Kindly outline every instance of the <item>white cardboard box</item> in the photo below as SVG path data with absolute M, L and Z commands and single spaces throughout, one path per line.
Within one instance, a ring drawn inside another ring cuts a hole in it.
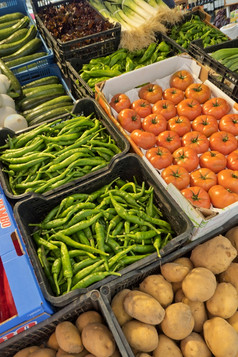
M 135 152 L 143 158 L 157 176 L 159 180 L 168 192 L 178 203 L 194 224 L 195 229 L 192 241 L 216 229 L 238 214 L 238 203 L 235 203 L 223 209 L 212 209 L 207 212 L 195 208 L 186 200 L 175 186 L 171 184 L 167 185 L 160 175 L 159 171 L 154 168 L 145 157 L 143 151 L 138 148 L 130 138 L 129 134 L 121 126 L 116 119 L 117 113 L 111 109 L 109 103 L 113 95 L 120 93 L 127 93 L 131 100 L 134 100 L 135 91 L 138 91 L 137 87 L 149 82 L 157 83 L 161 86 L 163 90 L 169 87 L 169 77 L 175 72 L 179 70 L 186 69 L 192 73 L 196 82 L 203 82 L 210 87 L 213 96 L 222 97 L 227 100 L 231 107 L 231 112 L 238 113 L 238 104 L 207 79 L 208 77 L 208 72 L 206 68 L 186 54 L 181 54 L 136 70 L 121 75 L 100 83 L 96 85 L 96 93 L 95 97 L 114 123 L 129 140 Z

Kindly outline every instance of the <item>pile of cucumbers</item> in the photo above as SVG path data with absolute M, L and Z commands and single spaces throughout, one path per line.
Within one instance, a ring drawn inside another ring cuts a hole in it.
M 29 17 L 20 12 L 16 12 L 14 13 L 8 14 L 0 16 L 0 57 L 9 68 L 26 63 L 26 62 L 48 55 L 45 51 L 39 52 L 42 48 L 42 43 L 41 39 L 37 37 L 37 29 L 35 25 L 31 23 Z

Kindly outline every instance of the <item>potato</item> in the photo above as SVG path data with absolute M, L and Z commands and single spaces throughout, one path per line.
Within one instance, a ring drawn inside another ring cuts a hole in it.
M 183 266 L 183 265 L 172 262 L 170 262 L 163 264 L 161 267 L 161 273 L 165 279 L 169 282 L 173 282 L 176 283 L 181 282 L 188 273 L 190 270 L 187 266 Z
M 66 352 L 60 348 L 59 348 L 56 354 L 56 357 L 84 357 L 88 354 L 90 353 L 85 349 L 79 353 L 75 353 L 73 354 Z
M 210 351 L 201 335 L 195 332 L 192 332 L 191 334 L 180 342 L 180 347 L 184 357 L 210 357 L 212 356 L 211 351 Z
M 219 235 L 197 246 L 192 250 L 190 258 L 195 267 L 203 267 L 208 269 L 215 274 L 219 274 L 225 271 L 236 257 L 237 255 L 237 250 L 233 246 L 229 240 L 229 239 L 221 235 Z
M 227 269 L 227 270 L 220 274 L 218 277 L 219 282 L 224 282 L 231 283 L 236 289 L 238 293 L 238 263 L 234 263 L 232 262 L 228 268 Z
M 175 295 L 179 289 L 180 290 L 182 287 L 182 281 L 180 282 L 174 283 L 170 283 L 172 284 L 172 288 Z
M 174 302 L 182 302 L 183 298 L 185 298 L 184 292 L 183 291 L 181 287 L 175 294 L 174 298 Z
M 175 340 L 179 340 L 183 339 L 189 335 L 193 331 L 195 321 L 191 310 L 189 306 L 181 302 L 177 302 L 179 303 L 174 303 L 168 306 L 165 311 L 165 316 L 161 324 L 161 328 L 164 334 L 170 338 Z
M 204 338 L 208 347 L 211 351 L 214 356 L 218 357 L 236 357 L 238 353 L 238 335 L 235 329 L 224 319 L 220 317 L 215 317 L 208 320 L 204 323 L 203 330 Z
M 151 355 L 147 353 L 144 352 L 140 352 L 135 355 L 137 357 L 151 357 Z
M 56 355 L 56 351 L 48 348 L 41 348 L 39 349 L 38 349 L 33 352 L 28 356 L 30 357 L 55 357 Z
M 15 354 L 14 355 L 13 357 L 29 357 L 31 353 L 41 348 L 38 346 L 29 346 L 31 347 L 27 347 L 22 349 Z
M 158 301 L 155 298 L 148 294 L 140 291 L 133 290 L 128 293 L 125 297 L 123 302 L 124 308 L 127 314 L 136 319 L 142 322 L 147 323 L 152 325 L 156 325 L 160 323 L 163 319 L 165 314 L 165 311 Z
M 194 318 L 194 326 L 193 331 L 198 332 L 198 333 L 202 332 L 204 322 L 206 321 L 208 317 L 207 314 L 204 302 L 194 301 L 189 300 L 188 298 L 184 297 L 182 300 L 182 302 L 186 304 L 190 307 L 192 314 Z
M 162 334 L 160 334 L 159 337 L 159 343 L 157 347 L 153 352 L 153 357 L 183 357 L 182 353 L 180 349 L 173 340 L 166 336 Z
M 47 347 L 48 347 L 57 351 L 59 347 L 59 345 L 56 338 L 55 332 L 53 332 L 50 336 L 47 342 Z
M 117 319 L 120 326 L 121 326 L 126 322 L 131 320 L 133 318 L 129 315 L 128 315 L 124 308 L 123 302 L 125 297 L 131 290 L 129 289 L 124 289 L 119 292 L 112 298 L 111 305 L 112 310 L 114 313 Z
M 68 321 L 64 321 L 62 322 L 61 322 L 57 325 L 55 330 L 56 338 L 60 348 L 69 353 L 78 353 L 82 351 L 84 347 L 83 346 L 80 334 L 77 328 L 72 322 Z
M 146 324 L 136 320 L 132 320 L 127 322 L 122 326 L 122 330 L 130 346 L 138 351 L 145 352 L 151 352 L 157 348 L 159 340 L 157 331 L 154 325 Z
M 189 268 L 189 270 L 191 270 L 195 267 L 194 266 L 190 258 L 186 257 L 182 257 L 175 259 L 173 262 Z
M 228 323 L 238 332 L 238 311 L 236 311 L 231 317 L 227 319 Z
M 111 332 L 106 325 L 99 323 L 92 323 L 87 325 L 83 328 L 81 337 L 84 346 L 89 353 L 94 354 L 98 357 L 107 357 L 111 356 L 114 352 L 116 348 L 116 346 L 114 338 Z
M 97 311 L 91 310 L 89 311 L 87 311 L 80 314 L 76 320 L 75 324 L 79 331 L 81 333 L 83 329 L 87 324 L 96 322 L 103 323 L 103 320 L 101 315 Z
M 164 279 L 164 277 L 160 274 L 156 274 L 158 275 L 150 275 L 145 278 L 140 284 L 139 287 L 140 291 L 144 292 L 150 295 L 156 299 L 157 300 L 158 300 L 162 307 L 165 307 L 172 303 L 174 295 L 171 283 Z
M 234 227 L 229 230 L 228 231 L 225 235 L 225 237 L 229 239 L 231 243 L 236 249 L 238 252 L 238 226 L 236 226 Z
M 215 275 L 211 271 L 206 268 L 202 267 L 196 267 L 191 270 L 184 279 L 182 283 L 182 289 L 185 295 L 189 300 L 194 301 L 198 301 L 203 302 L 211 298 L 215 291 L 217 283 Z
M 236 288 L 230 283 L 223 282 L 218 284 L 214 294 L 210 299 L 206 301 L 206 307 L 209 312 L 210 313 L 214 316 L 218 316 L 223 318 L 226 319 L 232 316 L 236 311 L 238 307 L 238 294 Z

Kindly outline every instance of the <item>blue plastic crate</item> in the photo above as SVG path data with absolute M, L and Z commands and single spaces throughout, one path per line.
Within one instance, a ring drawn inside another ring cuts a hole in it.
M 54 55 L 52 49 L 49 49 L 44 40 L 38 30 L 37 33 L 37 37 L 41 39 L 42 45 L 38 52 L 46 52 L 46 55 L 37 59 L 33 60 L 17 66 L 11 67 L 11 69 L 14 73 L 14 74 L 30 69 L 31 67 L 35 68 L 36 65 L 47 66 L 55 61 L 54 60 Z M 24 14 L 30 18 L 30 24 L 35 24 L 30 14 L 26 5 L 26 1 L 22 0 L 6 0 L 4 1 L 0 0 L 0 16 L 7 14 L 16 12 L 20 12 Z

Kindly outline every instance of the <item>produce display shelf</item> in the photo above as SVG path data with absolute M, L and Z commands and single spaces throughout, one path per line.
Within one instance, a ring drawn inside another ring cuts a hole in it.
M 193 229 L 193 224 L 185 214 L 179 208 L 176 202 L 167 195 L 163 187 L 141 159 L 134 154 L 128 154 L 123 157 L 116 159 L 111 166 L 110 169 L 91 179 L 75 185 L 67 190 L 64 190 L 48 197 L 33 194 L 32 196 L 27 199 L 17 202 L 14 208 L 14 214 L 36 274 L 44 296 L 52 305 L 57 307 L 64 306 L 74 300 L 77 296 L 85 293 L 93 289 L 97 289 L 106 283 L 112 281 L 112 284 L 117 284 L 117 280 L 118 276 L 111 275 L 96 283 L 86 288 L 80 289 L 76 289 L 58 297 L 54 295 L 37 256 L 36 249 L 33 241 L 31 237 L 34 229 L 30 224 L 33 223 L 39 223 L 49 211 L 59 204 L 66 197 L 76 193 L 91 193 L 108 184 L 119 177 L 123 180 L 136 181 L 140 186 L 144 180 L 146 187 L 154 187 L 154 201 L 156 205 L 160 210 L 165 220 L 170 224 L 174 233 L 172 239 L 160 251 L 161 256 L 167 255 L 172 251 L 176 250 L 190 239 Z M 119 272 L 122 276 L 129 271 L 134 272 L 134 268 L 143 267 L 155 261 L 159 261 L 157 253 L 152 253 L 135 264 L 130 264 Z
M 34 14 L 36 23 L 39 31 L 49 47 L 52 49 L 57 63 L 64 73 L 67 75 L 67 70 L 66 61 L 75 57 L 85 60 L 108 55 L 117 49 L 120 42 L 121 28 L 120 24 L 116 24 L 110 29 L 73 40 L 65 42 L 56 39 L 45 25 L 39 15 L 39 12 L 53 5 L 49 0 L 38 1 L 40 0 L 31 0 L 32 7 Z M 73 0 L 66 0 L 54 2 L 54 6 L 66 5 L 73 2 Z M 86 41 L 90 44 L 85 45 Z M 81 0 L 84 1 L 88 4 L 86 0 Z M 99 12 L 94 9 L 97 13 Z M 104 17 L 100 14 L 102 18 Z
M 210 54 L 218 50 L 225 48 L 238 48 L 238 39 L 234 39 L 221 44 L 210 46 L 203 48 L 201 40 L 193 41 L 190 45 L 190 49 L 191 55 L 203 65 L 207 67 L 209 72 L 209 79 L 219 88 L 236 101 L 238 101 L 238 73 L 232 71 L 226 67 L 218 61 L 213 58 Z
M 10 340 L 0 344 L 0 355 L 6 357 L 11 357 L 22 349 L 35 345 L 45 345 L 51 335 L 55 330 L 56 327 L 60 322 L 67 321 L 74 323 L 79 315 L 84 312 L 93 310 L 100 313 L 106 326 L 109 328 L 114 338 L 118 350 L 121 356 L 127 357 L 127 352 L 123 344 L 105 305 L 104 301 L 98 291 L 92 291 L 89 293 L 76 298 L 77 299 L 70 304 L 56 312 L 50 317 L 47 320 L 43 321 L 18 335 L 11 338 Z
M 91 98 L 83 98 L 75 102 L 72 112 L 74 114 L 87 116 L 94 113 L 96 117 L 102 124 L 106 129 L 109 135 L 114 139 L 116 144 L 121 151 L 120 153 L 114 155 L 111 161 L 108 165 L 104 167 L 89 173 L 75 180 L 62 185 L 55 189 L 47 191 L 42 195 L 47 197 L 53 195 L 59 191 L 64 190 L 81 182 L 86 181 L 90 179 L 95 176 L 97 176 L 108 170 L 110 166 L 114 160 L 123 156 L 128 152 L 130 148 L 129 143 L 119 130 L 113 126 L 109 118 L 104 112 L 96 101 Z M 6 174 L 3 169 L 3 163 L 0 163 L 0 180 L 5 194 L 9 200 L 13 203 L 19 200 L 24 199 L 29 196 L 33 192 L 24 193 L 20 195 L 14 195 L 11 191 L 9 185 L 9 180 Z M 31 126 L 24 130 L 19 132 L 15 133 L 10 129 L 4 128 L 0 131 L 0 145 L 4 145 L 4 144 L 9 134 L 12 137 L 22 134 L 24 132 L 28 132 L 40 125 L 44 123 L 49 123 L 53 121 L 58 118 L 53 118 L 37 125 Z M 68 120 L 69 116 L 66 114 L 58 119 Z M 29 72 L 30 77 L 32 72 Z
M 80 98 L 88 95 L 94 98 L 95 94 L 95 93 L 90 87 L 87 83 L 80 75 L 80 71 L 85 63 L 89 63 L 89 59 L 83 59 L 75 57 L 66 61 L 66 66 L 68 70 L 68 77 L 70 80 L 72 91 L 73 92 L 75 97 Z M 164 41 L 170 45 L 171 47 L 171 56 L 178 54 L 180 51 L 180 47 L 176 42 L 172 40 L 166 35 L 161 33 L 157 33 L 156 40 L 156 42 L 160 43 L 158 42 Z M 114 52 L 114 51 L 110 53 L 108 54 L 110 54 Z

